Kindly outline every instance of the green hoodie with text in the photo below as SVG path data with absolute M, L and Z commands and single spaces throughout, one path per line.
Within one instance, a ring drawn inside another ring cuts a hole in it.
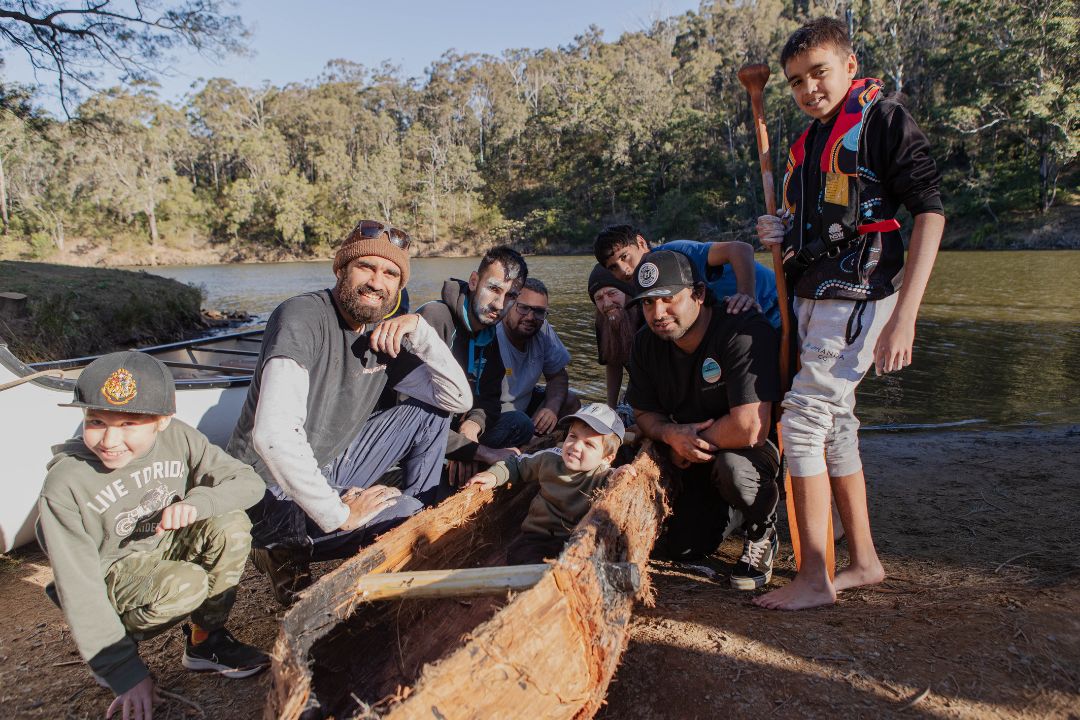
M 201 432 L 173 417 L 147 454 L 116 470 L 108 470 L 78 436 L 52 448 L 55 455 L 48 465 L 48 472 L 38 504 L 37 538 L 50 560 L 59 599 L 80 654 L 116 694 L 126 692 L 149 674 L 109 597 L 104 578 L 111 564 L 130 554 L 155 549 L 163 537 L 154 534 L 164 507 L 181 500 L 195 507 L 199 520 L 249 508 L 264 496 L 265 484 L 253 469 L 211 444 Z

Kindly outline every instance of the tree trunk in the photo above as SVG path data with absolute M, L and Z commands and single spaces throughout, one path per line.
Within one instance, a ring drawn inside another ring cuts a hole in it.
M 4 170 L 3 159 L 0 155 L 0 218 L 2 218 L 2 223 L 3 227 L 2 232 L 6 235 L 8 231 L 9 222 L 7 190 L 6 185 L 6 178 Z
M 1052 151 L 1043 146 L 1040 158 L 1039 169 L 1039 179 L 1040 213 L 1046 214 L 1054 202 L 1056 194 L 1056 184 L 1059 168 L 1054 159 Z
M 148 218 L 151 242 L 151 246 L 156 247 L 158 243 L 159 237 L 155 210 L 154 206 L 151 204 L 146 207 L 146 213 Z
M 430 197 L 431 207 L 431 240 L 434 244 L 437 238 L 437 183 L 435 163 L 435 151 L 432 149 L 432 163 L 430 177 L 431 199 Z

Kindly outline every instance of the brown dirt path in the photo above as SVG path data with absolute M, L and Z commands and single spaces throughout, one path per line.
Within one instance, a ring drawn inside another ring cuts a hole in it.
M 636 612 L 631 641 L 600 718 L 744 718 L 920 717 L 939 718 L 1080 719 L 1080 534 L 1076 518 L 1080 489 L 1080 426 L 982 432 L 866 435 L 863 444 L 871 486 L 872 522 L 889 578 L 878 588 L 848 592 L 833 608 L 797 613 L 768 612 L 750 605 L 746 594 L 727 589 L 725 573 L 741 548 L 731 540 L 704 567 L 720 574 L 658 562 L 653 565 L 658 605 Z M 93 684 L 75 652 L 63 619 L 40 592 L 51 575 L 39 551 L 22 551 L 0 566 L 0 600 L 9 615 L 0 627 L 0 716 L 24 718 L 102 718 L 111 694 Z M 236 681 L 185 672 L 179 665 L 181 635 L 175 630 L 145 644 L 144 654 L 164 687 L 198 704 L 208 718 L 260 717 L 267 677 Z M 263 579 L 248 571 L 234 617 L 233 628 L 239 638 L 271 648 L 278 611 Z M 173 699 L 158 708 L 157 718 L 199 717 L 192 707 Z M 789 547 L 784 546 L 774 585 L 788 581 L 793 573 Z

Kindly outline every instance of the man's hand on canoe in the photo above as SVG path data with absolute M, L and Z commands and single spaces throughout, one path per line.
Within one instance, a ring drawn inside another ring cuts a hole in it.
M 376 485 L 367 489 L 351 488 L 341 496 L 341 500 L 349 507 L 350 512 L 348 520 L 339 528 L 344 531 L 352 531 L 364 525 L 384 510 L 392 506 L 401 493 L 397 488 L 381 485 Z
M 450 487 L 455 489 L 464 487 L 468 480 L 480 470 L 480 463 L 473 461 L 464 461 L 448 460 L 447 464 L 448 480 Z

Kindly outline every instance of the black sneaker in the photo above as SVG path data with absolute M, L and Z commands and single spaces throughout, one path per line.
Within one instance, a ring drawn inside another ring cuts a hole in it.
M 210 632 L 206 640 L 194 646 L 191 641 L 191 626 L 185 623 L 183 630 L 185 637 L 185 646 L 182 662 L 183 666 L 189 670 L 206 672 L 217 672 L 229 678 L 244 678 L 255 674 L 267 668 L 270 664 L 270 657 L 259 649 L 236 640 L 229 631 L 223 628 Z
M 251 553 L 252 564 L 258 570 L 268 576 L 274 596 L 283 607 L 288 607 L 296 601 L 300 592 L 313 584 L 309 564 L 299 561 L 295 553 L 283 548 L 252 548 Z
M 744 552 L 732 570 L 730 577 L 730 587 L 741 590 L 753 590 L 763 587 L 771 580 L 773 562 L 778 552 L 779 544 L 775 528 L 769 527 L 760 539 L 753 541 L 748 538 L 744 541 Z

